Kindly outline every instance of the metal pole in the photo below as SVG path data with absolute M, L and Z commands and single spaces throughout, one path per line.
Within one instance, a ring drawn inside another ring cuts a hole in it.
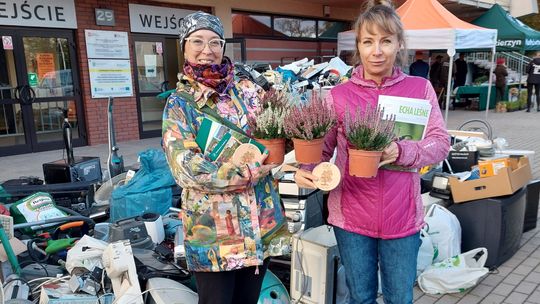
M 447 90 L 446 96 L 445 115 L 445 124 L 447 124 L 448 120 L 448 114 L 449 108 L 450 96 L 452 92 L 452 81 L 453 61 L 453 57 L 455 54 L 455 49 L 449 49 L 447 52 L 449 56 L 449 67 L 448 71 Z
M 496 51 L 496 46 L 494 45 L 492 50 L 492 54 L 490 70 L 488 80 L 488 88 L 486 104 L 485 118 L 486 122 L 488 118 L 488 113 L 489 109 L 490 101 L 492 86 L 492 76 L 494 69 L 495 63 L 494 63 Z
M 523 49 L 520 54 L 521 55 L 519 61 L 519 76 L 518 93 L 518 100 L 521 93 L 522 79 L 523 72 L 524 58 L 525 57 L 524 52 L 525 52 L 524 49 Z

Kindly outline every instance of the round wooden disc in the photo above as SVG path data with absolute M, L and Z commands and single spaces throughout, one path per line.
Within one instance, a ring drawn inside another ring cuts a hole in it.
M 324 191 L 328 191 L 332 190 L 338 186 L 341 179 L 341 175 L 339 170 L 337 166 L 331 163 L 327 162 L 322 162 L 313 169 L 312 174 L 318 177 L 318 180 L 314 182 L 316 186 L 320 189 Z
M 262 154 L 258 148 L 258 147 L 250 143 L 244 143 L 239 146 L 235 151 L 231 159 L 233 163 L 237 166 L 243 166 L 247 164 L 252 163 L 261 158 Z

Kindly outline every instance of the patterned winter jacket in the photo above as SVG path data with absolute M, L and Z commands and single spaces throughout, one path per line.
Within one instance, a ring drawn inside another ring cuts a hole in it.
M 417 172 L 413 172 L 379 169 L 377 176 L 373 178 L 358 178 L 345 173 L 349 171 L 348 144 L 343 129 L 343 119 L 347 108 L 365 107 L 368 103 L 375 107 L 378 101 L 378 95 L 385 95 L 424 99 L 433 105 L 423 140 L 418 141 L 404 140 L 398 141 L 399 155 L 394 164 L 399 166 L 413 169 L 440 162 L 446 158 L 449 148 L 449 137 L 438 104 L 436 95 L 429 81 L 420 77 L 408 76 L 395 67 L 392 75 L 383 79 L 379 86 L 372 80 L 363 79 L 362 65 L 354 70 L 350 81 L 332 88 L 326 99 L 334 106 L 338 119 L 338 124 L 325 138 L 325 146 L 323 154 L 323 161 L 330 160 L 337 146 L 337 155 L 335 163 L 341 171 L 342 180 L 339 186 L 330 193 L 328 202 L 329 216 L 328 220 L 331 224 L 348 231 L 375 238 L 391 239 L 409 236 L 419 231 L 423 224 L 423 210 L 420 192 L 420 178 Z
M 290 240 L 287 231 L 285 215 L 272 176 L 268 175 L 254 185 L 241 184 L 238 178 L 238 168 L 228 162 L 211 161 L 208 157 L 202 154 L 195 141 L 202 118 L 208 115 L 201 111 L 202 106 L 214 108 L 220 115 L 247 131 L 247 116 L 257 108 L 259 100 L 264 92 L 260 87 L 247 80 L 235 81 L 235 85 L 230 89 L 224 101 L 214 102 L 218 93 L 209 87 L 201 86 L 185 75 L 179 74 L 178 91 L 190 93 L 197 103 L 189 102 L 174 92 L 168 99 L 163 113 L 163 147 L 173 175 L 182 189 L 182 215 L 187 265 L 190 271 L 205 272 L 217 272 L 234 270 L 246 267 L 262 265 L 264 257 L 280 255 L 289 248 Z M 252 174 L 257 167 L 250 167 Z

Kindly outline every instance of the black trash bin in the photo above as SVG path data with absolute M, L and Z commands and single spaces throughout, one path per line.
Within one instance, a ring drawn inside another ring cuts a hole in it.
M 461 225 L 462 231 L 462 240 L 461 251 L 465 252 L 480 247 L 484 247 L 488 249 L 488 257 L 485 266 L 490 268 L 494 268 L 500 265 L 513 256 L 519 248 L 520 240 L 522 235 L 525 210 L 526 190 L 526 186 L 511 195 L 477 200 L 452 205 L 448 208 L 458 219 Z
M 532 180 L 527 186 L 526 203 L 524 223 L 523 232 L 526 232 L 536 228 L 537 224 L 538 216 L 538 212 L 540 197 L 540 180 Z

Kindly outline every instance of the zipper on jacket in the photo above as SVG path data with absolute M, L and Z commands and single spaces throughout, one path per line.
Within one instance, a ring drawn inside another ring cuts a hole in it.
M 384 188 L 383 182 L 384 176 L 383 178 L 384 172 L 384 170 L 380 170 L 379 173 L 379 199 L 378 226 L 378 237 L 381 237 L 382 227 L 382 223 L 383 217 L 382 219 L 383 213 L 383 206 L 384 208 L 383 199 L 383 195 L 384 191 L 383 186 Z
M 377 235 L 380 239 L 381 235 L 382 227 L 382 219 L 383 199 L 383 175 L 384 170 L 379 170 L 377 178 L 379 179 L 379 190 L 378 197 L 379 195 L 378 208 L 378 217 L 377 226 L 378 224 L 377 231 Z M 378 103 L 378 99 L 382 92 L 381 93 L 382 82 L 381 84 L 377 84 L 377 105 Z

